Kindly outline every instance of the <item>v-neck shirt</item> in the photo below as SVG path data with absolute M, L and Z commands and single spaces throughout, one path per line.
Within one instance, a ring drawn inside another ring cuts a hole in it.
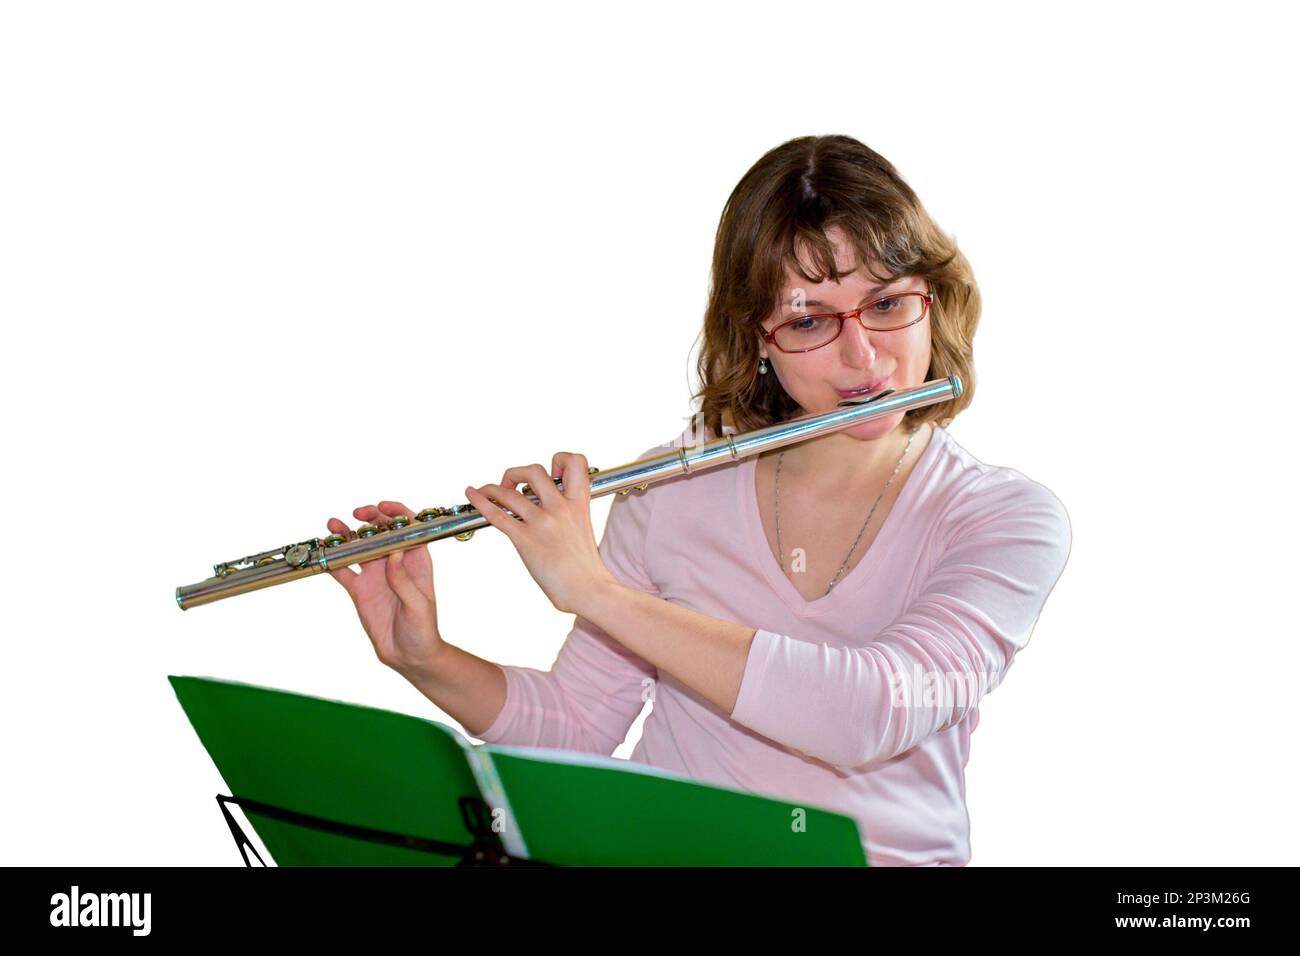
M 830 605 L 822 603 L 830 595 L 823 591 L 822 595 L 811 600 L 805 598 L 781 567 L 774 554 L 763 523 L 758 496 L 757 471 L 759 456 L 755 455 L 742 460 L 735 470 L 737 478 L 736 499 L 744 506 L 746 527 L 755 552 L 772 554 L 772 560 L 764 564 L 771 586 L 793 613 L 801 617 L 814 616 Z M 859 575 L 859 570 L 889 545 L 877 546 L 896 525 L 891 519 L 898 509 L 907 507 L 906 497 L 914 484 L 912 477 L 930 460 L 929 451 L 939 439 L 938 427 L 923 448 L 920 459 L 907 475 L 882 519 L 872 518 L 878 529 L 869 542 L 867 551 L 848 569 L 831 590 L 830 594 L 840 591 L 847 595 L 861 586 L 863 580 L 871 574 L 869 569 Z M 868 510 L 875 497 L 863 500 L 863 507 Z
M 1016 653 L 1025 646 L 1068 557 L 1072 536 L 1066 509 L 1049 489 L 1014 469 L 982 463 L 956 442 L 947 429 L 936 427 L 867 551 L 826 596 L 808 602 L 781 570 L 763 529 L 755 483 L 756 455 L 615 497 L 599 547 L 603 562 L 620 582 L 707 615 L 755 628 L 735 709 L 728 715 L 579 616 L 549 671 L 503 664 L 507 682 L 506 705 L 480 738 L 486 742 L 612 754 L 649 699 L 653 704 L 630 760 L 721 786 L 823 807 L 854 817 L 871 865 L 965 865 L 971 856 L 964 773 L 981 698 L 1000 683 Z M 641 459 L 690 442 L 689 431 L 636 457 Z

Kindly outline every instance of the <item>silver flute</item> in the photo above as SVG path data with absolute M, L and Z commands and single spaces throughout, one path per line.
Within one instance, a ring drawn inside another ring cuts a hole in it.
M 490 522 L 469 503 L 445 508 L 428 508 L 417 514 L 363 525 L 349 534 L 315 538 L 215 565 L 213 576 L 201 582 L 176 588 L 175 599 L 182 610 L 360 563 L 451 536 L 464 541 Z M 625 494 L 666 478 L 688 475 L 900 412 L 905 412 L 960 397 L 964 386 L 956 374 L 901 391 L 890 388 L 868 396 L 846 399 L 830 412 L 807 415 L 741 434 L 731 434 L 693 445 L 674 446 L 673 450 L 608 470 L 590 469 L 591 498 L 611 493 Z M 519 489 L 536 504 L 539 500 L 526 484 Z M 562 489 L 562 479 L 554 478 L 557 488 Z

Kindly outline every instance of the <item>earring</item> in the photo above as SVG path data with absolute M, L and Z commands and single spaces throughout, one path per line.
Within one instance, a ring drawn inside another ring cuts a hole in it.
M 766 374 L 768 370 L 764 359 L 760 357 L 760 364 L 758 370 L 759 374 Z

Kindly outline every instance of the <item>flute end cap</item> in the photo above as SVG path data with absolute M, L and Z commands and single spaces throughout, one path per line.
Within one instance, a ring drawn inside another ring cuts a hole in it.
M 949 375 L 948 379 L 951 385 L 953 399 L 959 398 L 963 393 L 964 387 L 960 376 L 954 373 Z

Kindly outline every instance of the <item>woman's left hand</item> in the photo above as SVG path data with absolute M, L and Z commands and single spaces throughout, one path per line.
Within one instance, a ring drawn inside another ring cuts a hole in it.
M 578 614 L 583 597 L 614 580 L 599 555 L 590 515 L 590 482 L 586 457 L 580 454 L 563 452 L 555 454 L 550 477 L 540 463 L 507 469 L 500 483 L 466 488 L 467 500 L 495 527 L 504 532 L 513 543 L 530 574 L 560 612 Z M 539 499 L 536 504 L 515 488 L 525 482 Z M 556 488 L 552 476 L 563 477 L 563 491 Z M 494 501 L 518 517 L 511 516 Z

